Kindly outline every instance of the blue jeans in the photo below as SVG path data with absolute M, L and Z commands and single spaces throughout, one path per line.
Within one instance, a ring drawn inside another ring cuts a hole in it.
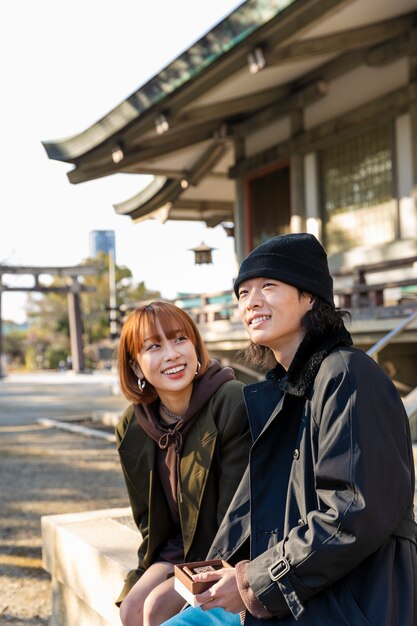
M 228 612 L 221 608 L 215 608 L 210 610 L 204 611 L 199 607 L 189 607 L 165 622 L 160 626 L 240 626 L 240 615 Z

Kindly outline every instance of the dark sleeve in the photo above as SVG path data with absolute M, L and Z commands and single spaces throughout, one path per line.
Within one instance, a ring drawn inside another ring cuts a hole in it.
M 258 599 L 271 613 L 280 618 L 289 614 L 289 606 L 295 612 L 303 610 L 303 602 L 345 576 L 382 545 L 396 528 L 413 499 L 412 462 L 410 455 L 408 420 L 402 403 L 395 388 L 379 367 L 364 354 L 356 352 L 347 363 L 345 353 L 333 353 L 325 371 L 332 371 L 332 375 L 317 375 L 313 405 L 313 434 L 317 456 L 314 468 L 316 491 L 320 507 L 309 512 L 305 523 L 292 529 L 285 539 L 253 560 L 247 567 L 247 582 Z M 275 581 L 267 570 L 274 565 L 274 575 L 283 571 L 284 576 Z
M 248 559 L 237 563 L 235 567 L 238 590 L 245 605 L 247 610 L 255 617 L 259 619 L 268 619 L 274 616 L 268 612 L 255 595 L 249 584 L 247 576 L 247 568 L 249 564 Z

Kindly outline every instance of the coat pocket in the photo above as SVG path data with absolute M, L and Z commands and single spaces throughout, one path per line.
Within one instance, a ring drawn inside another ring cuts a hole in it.
M 355 600 L 350 590 L 343 580 L 333 586 L 314 596 L 305 604 L 305 611 L 301 617 L 296 623 L 300 626 L 323 626 L 323 624 L 331 624 L 331 626 L 372 626 L 360 609 Z M 295 621 L 288 620 L 288 622 L 284 620 L 282 624 L 286 626 L 295 623 Z
M 359 607 L 346 582 L 342 580 L 337 583 L 310 600 L 306 605 L 306 610 L 305 614 L 308 618 L 309 610 L 313 609 L 316 621 L 310 623 L 315 626 L 322 626 L 324 615 L 331 626 L 372 626 Z M 314 609 L 308 604 L 315 605 Z M 309 618 L 306 623 L 310 624 Z

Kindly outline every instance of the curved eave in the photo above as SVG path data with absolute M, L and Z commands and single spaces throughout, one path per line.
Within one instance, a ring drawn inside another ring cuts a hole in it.
M 138 193 L 123 202 L 112 205 L 116 213 L 122 215 L 129 215 L 134 211 L 143 205 L 147 205 L 153 201 L 163 190 L 169 181 L 168 178 L 161 176 L 157 176 L 143 189 Z
M 159 209 L 168 203 L 171 203 L 178 198 L 182 190 L 180 181 L 175 179 L 170 179 L 163 177 L 159 177 L 150 183 L 146 188 L 136 195 L 124 202 L 119 204 L 113 205 L 115 210 L 118 214 L 128 215 L 134 220 L 148 216 L 156 210 Z
M 248 0 L 240 6 L 175 60 L 104 117 L 83 132 L 67 138 L 42 142 L 49 158 L 66 162 L 73 162 L 123 130 L 153 108 L 162 104 L 167 97 L 201 74 L 228 52 L 237 46 L 252 33 L 278 15 L 297 0 Z
M 170 207 L 175 206 L 175 203 L 187 189 L 190 184 L 194 186 L 199 184 L 203 179 L 216 165 L 225 155 L 228 148 L 222 143 L 215 142 L 203 149 L 191 168 L 188 173 L 185 186 L 183 186 L 184 179 L 178 178 L 171 178 L 163 176 L 157 176 L 143 189 L 137 194 L 123 202 L 113 205 L 116 213 L 123 215 L 129 215 L 133 220 L 142 219 L 159 209 L 168 205 Z M 229 213 L 229 207 L 225 210 Z

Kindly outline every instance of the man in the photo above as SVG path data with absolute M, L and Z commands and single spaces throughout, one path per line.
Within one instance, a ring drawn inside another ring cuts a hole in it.
M 417 532 L 413 514 L 414 466 L 408 419 L 396 388 L 378 365 L 363 352 L 354 348 L 343 321 L 343 314 L 334 308 L 332 282 L 324 249 L 313 235 L 302 233 L 275 237 L 257 247 L 242 263 L 234 287 L 239 303 L 239 313 L 251 340 L 251 353 L 264 358 L 269 352 L 277 361 L 264 382 L 248 385 L 244 390 L 253 440 L 249 466 L 215 538 L 207 558 L 225 558 L 235 567 L 196 576 L 196 580 L 215 580 L 211 588 L 197 597 L 203 606 L 187 609 L 167 622 L 164 626 L 237 626 L 243 610 L 246 626 L 260 625 L 265 620 L 272 626 L 296 624 L 314 626 L 415 626 L 417 622 Z

